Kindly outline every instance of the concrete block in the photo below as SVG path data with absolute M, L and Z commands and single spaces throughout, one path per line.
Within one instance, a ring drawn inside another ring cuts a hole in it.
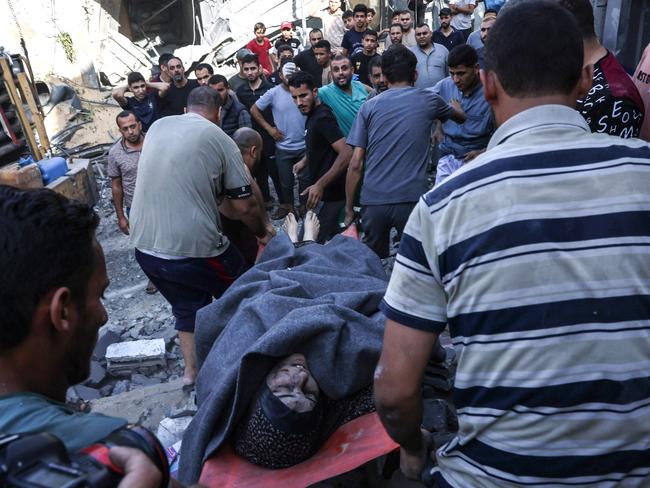
M 100 329 L 100 336 L 95 347 L 93 354 L 93 358 L 97 360 L 104 359 L 108 346 L 119 341 L 120 339 L 120 335 L 112 331 L 105 329 Z
M 114 374 L 121 374 L 130 373 L 134 370 L 141 368 L 166 365 L 165 354 L 165 343 L 164 339 L 152 339 L 150 340 L 141 340 L 117 343 L 112 344 L 108 347 L 106 352 L 107 368 L 109 373 Z
M 192 417 L 188 416 L 187 417 L 175 418 L 164 418 L 160 423 L 156 434 L 162 445 L 166 448 L 173 445 L 182 439 L 184 433 L 192 419 Z
M 189 395 L 180 402 L 171 407 L 168 417 L 173 418 L 178 418 L 187 416 L 191 416 L 195 415 L 198 409 L 196 402 L 196 394 L 194 389 Z
M 76 385 L 74 388 L 79 397 L 85 401 L 100 399 L 101 395 L 99 390 L 85 386 L 81 385 Z

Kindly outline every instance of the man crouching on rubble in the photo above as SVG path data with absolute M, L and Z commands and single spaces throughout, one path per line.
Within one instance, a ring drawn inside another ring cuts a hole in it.
M 102 297 L 108 283 L 103 250 L 94 237 L 99 218 L 92 208 L 45 189 L 26 191 L 0 185 L 0 268 L 3 274 L 0 282 L 0 434 L 49 432 L 59 438 L 71 453 L 102 439 L 126 424 L 126 420 L 93 413 L 77 413 L 64 404 L 67 388 L 88 378 L 90 370 L 90 358 L 96 343 L 98 330 L 107 320 L 107 313 L 102 303 Z M 158 487 L 161 482 L 161 474 L 150 460 L 140 450 L 117 446 L 110 451 L 111 460 L 127 472 L 119 487 Z

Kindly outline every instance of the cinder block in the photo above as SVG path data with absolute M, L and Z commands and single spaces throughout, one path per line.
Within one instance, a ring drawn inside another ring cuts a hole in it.
M 106 351 L 107 369 L 110 374 L 122 374 L 129 373 L 136 369 L 140 368 L 166 365 L 165 356 L 165 344 L 164 339 L 153 339 L 149 340 L 141 340 L 117 343 L 109 345 Z

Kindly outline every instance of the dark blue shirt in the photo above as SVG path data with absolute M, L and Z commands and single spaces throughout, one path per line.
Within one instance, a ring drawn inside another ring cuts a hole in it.
M 432 42 L 444 45 L 449 52 L 454 47 L 458 45 L 466 43 L 464 35 L 460 32 L 452 27 L 452 32 L 449 36 L 445 36 L 440 29 L 435 30 L 432 34 Z
M 123 108 L 134 112 L 138 120 L 141 122 L 143 131 L 147 131 L 152 124 L 160 117 L 158 92 L 148 93 L 143 100 L 139 101 L 134 97 L 127 97 L 126 105 L 121 108 Z

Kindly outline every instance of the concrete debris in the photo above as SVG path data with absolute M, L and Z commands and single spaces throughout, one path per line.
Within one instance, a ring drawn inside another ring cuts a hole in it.
M 83 400 L 88 401 L 97 399 L 101 397 L 100 391 L 96 389 L 81 385 L 76 385 L 74 388 L 79 397 Z
M 180 402 L 171 407 L 168 417 L 173 419 L 187 416 L 191 416 L 195 415 L 198 409 L 196 402 L 196 394 L 194 390 L 185 398 Z
M 112 344 L 108 347 L 106 352 L 107 368 L 110 374 L 129 374 L 134 370 L 149 367 L 166 365 L 165 356 L 165 341 L 162 339 L 152 339 L 148 340 L 139 340 Z
M 106 375 L 106 369 L 100 365 L 98 361 L 94 360 L 91 363 L 91 372 L 89 378 L 85 381 L 85 385 L 93 387 L 99 386 L 101 382 L 105 379 Z
M 93 354 L 93 358 L 97 360 L 104 359 L 108 346 L 115 343 L 119 342 L 120 338 L 120 335 L 103 327 L 100 331 L 100 335 L 94 350 Z
M 167 448 L 173 445 L 180 440 L 181 440 L 184 432 L 193 418 L 190 415 L 185 417 L 175 418 L 164 418 L 160 423 L 156 434 L 162 445 Z
M 112 391 L 112 395 L 119 395 L 125 393 L 129 391 L 130 382 L 127 380 L 121 380 L 116 383 Z
M 136 373 L 131 375 L 131 382 L 133 386 L 149 386 L 161 383 L 161 379 L 153 377 L 148 377 L 142 374 Z

